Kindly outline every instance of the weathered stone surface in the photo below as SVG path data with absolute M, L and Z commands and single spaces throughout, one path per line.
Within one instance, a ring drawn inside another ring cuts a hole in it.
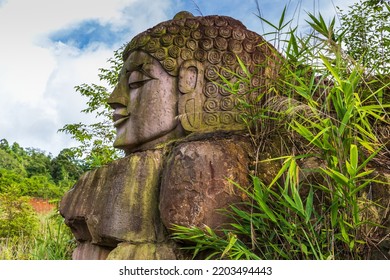
M 73 252 L 72 257 L 73 260 L 105 260 L 109 254 L 111 250 L 111 249 L 92 244 L 89 242 L 82 242 L 84 243 L 79 243 L 77 247 Z
M 230 205 L 235 203 L 242 202 L 245 197 L 242 192 L 229 181 L 230 179 L 244 187 L 249 186 L 248 177 L 248 168 L 250 161 L 248 150 L 248 143 L 241 139 L 233 139 L 206 140 L 183 143 L 174 148 L 167 162 L 166 168 L 164 169 L 160 193 L 160 207 L 161 217 L 165 226 L 169 228 L 174 224 L 189 226 L 201 226 L 206 225 L 216 229 L 228 221 L 226 216 L 220 213 L 219 209 L 226 208 Z
M 170 243 L 149 243 L 137 244 L 125 243 L 121 243 L 108 255 L 107 259 L 116 260 L 120 259 L 125 260 L 123 259 L 138 260 L 164 260 L 175 259 L 177 258 L 176 254 L 174 250 L 176 244 Z
M 113 248 L 119 243 L 124 241 L 140 243 L 149 243 L 162 242 L 166 239 L 164 228 L 159 217 L 158 200 L 160 176 L 163 163 L 163 153 L 159 150 L 141 152 L 113 162 L 106 166 L 86 173 L 70 191 L 66 194 L 61 202 L 60 211 L 65 218 L 65 222 L 72 230 L 77 240 L 81 242 L 87 241 L 93 244 Z

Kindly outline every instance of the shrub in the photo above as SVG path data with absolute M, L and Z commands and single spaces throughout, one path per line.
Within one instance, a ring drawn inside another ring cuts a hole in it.
M 19 197 L 13 193 L 10 192 L 6 193 L 0 193 L 0 237 L 27 236 L 31 236 L 37 230 L 38 224 L 38 219 L 31 206 L 27 197 Z

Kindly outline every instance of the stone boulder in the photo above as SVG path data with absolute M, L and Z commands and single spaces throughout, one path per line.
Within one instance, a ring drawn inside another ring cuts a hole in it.
M 77 259 L 87 259 L 106 258 L 111 250 L 123 242 L 135 243 L 142 247 L 146 244 L 157 244 L 164 243 L 167 239 L 167 235 L 159 217 L 158 202 L 160 176 L 163 164 L 163 152 L 159 150 L 151 150 L 133 154 L 111 163 L 106 166 L 85 173 L 76 184 L 64 197 L 61 202 L 60 211 L 65 218 L 65 222 L 71 229 L 79 244 L 73 257 Z M 171 252 L 168 258 L 172 259 L 173 254 Z M 145 252 L 145 256 L 152 255 Z
M 160 194 L 160 206 L 161 218 L 164 224 L 168 229 L 175 225 L 203 227 L 205 225 L 217 229 L 229 222 L 228 217 L 218 210 L 245 201 L 245 194 L 232 184 L 234 182 L 245 188 L 249 186 L 248 176 L 250 161 L 250 144 L 242 136 L 217 140 L 209 139 L 178 144 L 172 151 L 163 172 Z

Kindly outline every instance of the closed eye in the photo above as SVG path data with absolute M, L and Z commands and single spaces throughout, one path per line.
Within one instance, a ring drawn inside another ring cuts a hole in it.
M 135 70 L 129 73 L 128 82 L 129 88 L 131 89 L 135 89 L 141 87 L 154 78 L 150 75 L 144 70 L 142 69 L 137 69 L 139 70 Z
M 144 80 L 137 81 L 131 82 L 129 82 L 129 88 L 131 89 L 135 89 L 141 87 L 147 83 L 148 82 L 152 80 L 153 79 L 148 79 Z

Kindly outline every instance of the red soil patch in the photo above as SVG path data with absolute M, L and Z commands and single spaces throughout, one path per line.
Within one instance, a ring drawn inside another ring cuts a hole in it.
M 48 199 L 38 198 L 31 198 L 30 201 L 30 203 L 34 210 L 39 214 L 45 214 L 50 212 L 54 210 L 56 206 L 55 204 L 51 203 L 50 203 Z

